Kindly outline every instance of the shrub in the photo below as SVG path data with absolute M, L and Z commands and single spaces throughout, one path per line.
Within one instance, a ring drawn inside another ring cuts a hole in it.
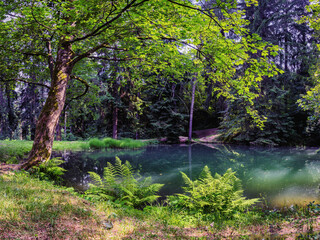
M 136 208 L 143 208 L 146 204 L 150 204 L 156 201 L 159 196 L 155 195 L 161 188 L 164 184 L 152 184 L 151 177 L 143 178 L 138 174 L 133 171 L 132 167 L 127 160 L 123 165 L 120 159 L 116 156 L 116 161 L 114 165 L 108 162 L 108 166 L 104 168 L 103 180 L 97 173 L 89 172 L 90 176 L 93 181 L 86 193 L 86 197 L 91 200 L 99 201 L 102 200 L 107 200 Z
M 124 138 L 126 139 L 123 139 L 121 144 L 120 145 L 121 147 L 128 148 L 140 148 L 146 145 L 146 143 L 141 141 L 128 138 Z
M 121 142 L 119 140 L 111 138 L 104 138 L 103 141 L 106 147 L 113 148 L 120 148 L 120 144 Z
M 127 138 L 119 140 L 110 138 L 104 138 L 103 141 L 106 147 L 113 148 L 129 148 L 133 149 L 136 148 L 140 148 L 146 145 L 147 143 L 137 140 Z
M 215 219 L 232 218 L 237 213 L 242 212 L 250 206 L 258 201 L 258 199 L 254 199 L 246 200 L 243 196 L 243 192 L 240 181 L 232 170 L 228 169 L 224 175 L 217 174 L 213 177 L 208 167 L 205 166 L 198 179 L 194 181 L 190 180 L 185 173 L 181 172 L 184 181 L 187 186 L 183 188 L 184 190 L 184 194 L 179 194 L 169 197 L 169 205 L 172 207 L 178 208 L 186 210 L 189 214 L 212 215 Z
M 105 141 L 102 141 L 97 138 L 94 138 L 90 140 L 89 143 L 90 148 L 98 149 L 105 148 L 106 146 L 104 142 Z

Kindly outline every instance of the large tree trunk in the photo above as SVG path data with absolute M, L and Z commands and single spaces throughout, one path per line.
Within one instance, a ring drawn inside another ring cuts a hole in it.
M 58 50 L 56 62 L 52 73 L 51 86 L 49 93 L 44 106 L 41 112 L 37 122 L 34 141 L 32 149 L 26 162 L 22 166 L 23 169 L 28 169 L 41 163 L 50 159 L 53 143 L 56 127 L 58 123 L 60 115 L 64 107 L 66 95 L 67 85 L 70 78 L 71 72 L 73 66 L 70 64 L 72 55 L 71 45 L 61 44 L 61 48 Z

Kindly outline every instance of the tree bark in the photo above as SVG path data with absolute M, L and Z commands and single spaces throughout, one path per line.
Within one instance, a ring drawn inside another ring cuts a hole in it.
M 205 102 L 204 105 L 205 110 L 208 111 L 210 106 L 210 103 L 212 99 L 212 97 L 213 83 L 214 82 L 210 81 L 207 86 L 206 90 L 205 90 L 207 94 L 207 97 Z
M 194 104 L 195 96 L 195 91 L 196 83 L 194 78 L 192 78 L 192 83 L 191 81 L 192 87 L 192 93 L 191 102 L 190 111 L 189 128 L 189 132 L 188 139 L 190 143 L 192 139 L 192 133 L 193 117 Z
M 67 115 L 67 109 L 64 109 L 64 140 L 68 139 L 67 138 L 67 117 L 68 113 Z
M 13 102 L 11 100 L 11 96 L 10 96 L 12 91 L 9 86 L 9 84 L 6 84 L 5 87 L 5 91 L 7 96 L 7 100 L 8 118 L 8 131 L 11 141 L 13 138 L 14 132 L 16 128 L 16 119 L 14 111 Z
M 118 137 L 118 109 L 115 105 L 113 108 L 113 126 L 112 137 L 113 139 L 117 139 Z
M 64 107 L 67 87 L 73 67 L 71 59 L 72 57 L 71 44 L 64 44 L 62 42 L 58 51 L 55 66 L 52 75 L 51 83 L 51 87 L 47 99 L 38 119 L 35 133 L 35 137 L 32 149 L 26 162 L 22 165 L 22 169 L 26 170 L 41 163 L 50 159 L 52 148 L 56 127 L 58 123 L 60 115 Z
M 60 122 L 59 120 L 56 128 L 56 133 L 55 140 L 57 141 L 61 141 L 62 139 L 61 126 L 59 122 Z
M 117 72 L 115 72 L 115 77 L 112 88 L 113 96 L 114 97 L 113 104 L 113 108 L 112 106 L 113 112 L 113 124 L 112 137 L 113 139 L 117 139 L 118 137 L 118 113 L 119 109 L 117 105 L 120 100 L 119 92 L 119 85 L 117 77 Z M 119 69 L 117 64 L 115 70 L 118 71 Z

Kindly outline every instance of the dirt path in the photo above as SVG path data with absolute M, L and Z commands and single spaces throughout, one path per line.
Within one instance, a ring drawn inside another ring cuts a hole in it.
M 193 142 L 210 143 L 219 143 L 218 138 L 220 135 L 217 128 L 211 128 L 213 129 L 208 129 L 193 131 Z M 181 136 L 179 138 L 181 143 L 186 142 L 187 142 L 188 138 L 189 137 Z

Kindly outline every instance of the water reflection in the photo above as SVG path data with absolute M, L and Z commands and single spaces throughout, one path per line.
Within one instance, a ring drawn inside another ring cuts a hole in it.
M 190 178 L 195 179 L 205 165 L 208 165 L 212 172 L 222 174 L 230 167 L 237 172 L 237 175 L 242 181 L 245 193 L 249 197 L 256 197 L 265 196 L 268 200 L 276 205 L 290 203 L 290 199 L 295 201 L 316 200 L 319 196 L 320 170 L 320 156 L 315 149 L 279 148 L 257 148 L 241 146 L 211 145 L 213 144 L 196 144 L 192 145 L 176 145 L 150 146 L 141 150 L 108 150 L 90 152 L 90 151 L 74 153 L 63 153 L 63 157 L 66 161 L 63 167 L 69 171 L 65 175 L 65 179 L 69 185 L 81 190 L 85 190 L 90 182 L 88 171 L 94 171 L 101 175 L 108 162 L 114 163 L 115 156 L 119 156 L 122 161 L 128 160 L 135 169 L 140 169 L 140 174 L 144 176 L 151 176 L 155 182 L 164 183 L 165 185 L 160 194 L 165 195 L 181 192 L 181 187 L 183 184 L 180 171 L 185 172 Z

